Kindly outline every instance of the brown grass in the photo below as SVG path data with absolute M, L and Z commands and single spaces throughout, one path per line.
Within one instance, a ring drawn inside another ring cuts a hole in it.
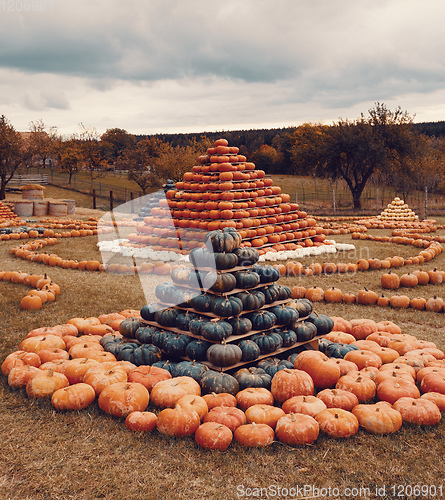
M 339 488 L 341 499 L 345 487 L 370 488 L 372 493 L 357 498 L 393 498 L 389 495 L 377 497 L 374 488 L 402 484 L 442 485 L 445 469 L 443 450 L 445 435 L 445 423 L 429 428 L 418 428 L 405 425 L 393 436 L 373 436 L 362 431 L 348 440 L 337 440 L 320 436 L 311 447 L 291 448 L 277 442 L 265 449 L 245 449 L 234 442 L 225 453 L 201 451 L 191 438 L 177 440 L 164 437 L 155 431 L 147 435 L 129 432 L 121 420 L 106 415 L 95 405 L 81 412 L 56 414 L 49 402 L 36 402 L 27 398 L 26 393 L 10 389 L 5 378 L 0 376 L 0 424 L 2 431 L 1 447 L 0 498 L 21 500 L 74 499 L 157 499 L 161 498 L 222 500 L 239 498 L 243 488 L 290 488 L 304 485 Z M 91 316 L 129 308 L 138 309 L 146 302 L 138 278 L 53 268 L 14 258 L 9 252 L 16 242 L 0 242 L 1 269 L 40 273 L 47 272 L 63 289 L 55 304 L 46 304 L 39 313 L 20 310 L 19 301 L 28 288 L 0 281 L 0 307 L 2 318 L 0 361 L 15 348 L 32 328 L 64 322 L 75 316 Z M 377 320 L 390 319 L 400 325 L 405 333 L 436 342 L 441 349 L 445 349 L 445 323 L 443 314 L 360 306 L 350 306 L 316 303 L 315 311 L 349 318 L 369 317 Z M 317 284 L 323 287 L 338 286 L 344 291 L 356 291 L 364 286 L 380 292 L 380 271 L 344 275 L 281 279 L 281 284 L 310 286 Z M 412 247 L 395 246 L 356 240 L 357 253 L 324 258 L 318 257 L 317 261 L 352 261 L 365 254 L 382 258 L 397 254 L 408 257 L 418 252 Z M 78 258 L 100 258 L 94 237 L 61 240 L 52 250 L 63 257 Z M 406 291 L 408 296 L 443 294 L 443 286 L 418 288 Z M 422 266 L 425 270 L 435 267 L 445 270 L 445 258 L 443 253 L 433 261 Z M 340 242 L 351 242 L 350 236 L 340 236 L 335 239 Z M 267 498 L 265 490 L 256 497 Z M 302 262 L 307 265 L 314 260 L 307 258 Z M 402 272 L 416 268 L 411 265 Z

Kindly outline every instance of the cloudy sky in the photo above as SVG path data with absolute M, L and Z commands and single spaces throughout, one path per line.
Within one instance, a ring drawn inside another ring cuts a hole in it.
M 331 123 L 341 118 L 357 118 L 380 101 L 392 110 L 399 106 L 419 122 L 445 120 L 445 32 L 443 28 L 445 4 L 442 0 L 76 0 L 0 0 L 0 113 L 5 115 L 18 131 L 29 130 L 29 122 L 42 119 L 47 126 L 56 126 L 62 134 L 78 133 L 80 122 L 101 132 L 118 126 L 132 133 L 192 132 L 291 126 L 307 122 Z

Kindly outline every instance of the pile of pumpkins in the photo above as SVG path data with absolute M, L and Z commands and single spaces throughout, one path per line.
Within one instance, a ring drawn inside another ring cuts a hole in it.
M 231 227 L 239 230 L 243 237 L 243 245 L 257 247 L 262 254 L 264 245 L 287 245 L 291 251 L 298 243 L 303 245 L 306 238 L 320 243 L 326 238 L 321 228 L 316 225 L 316 221 L 299 208 L 299 204 L 291 202 L 289 194 L 282 193 L 280 187 L 273 185 L 273 180 L 260 170 L 243 155 L 239 154 L 239 148 L 230 146 L 226 139 L 218 139 L 205 155 L 200 156 L 196 165 L 171 189 L 166 190 L 157 207 L 150 205 L 150 214 L 143 218 L 144 223 L 137 227 L 137 232 L 128 236 L 129 241 L 148 244 L 157 252 L 167 249 L 187 252 L 201 243 L 206 232 Z
M 170 281 L 158 285 L 155 290 L 158 301 L 145 305 L 140 312 L 143 322 L 136 319 L 126 321 L 121 324 L 119 330 L 124 338 L 114 337 L 104 339 L 106 350 L 129 361 L 134 362 L 134 355 L 139 356 L 141 348 L 162 350 L 167 357 L 187 358 L 188 362 L 180 366 L 187 366 L 192 360 L 194 369 L 208 370 L 201 362 L 208 363 L 212 367 L 231 369 L 237 364 L 250 362 L 309 341 L 329 331 L 332 325 L 327 316 L 313 314 L 311 301 L 305 300 L 291 302 L 291 288 L 276 284 L 281 275 L 275 267 L 258 265 L 259 253 L 255 248 L 240 248 L 241 236 L 232 227 L 207 233 L 204 248 L 194 248 L 189 255 L 193 267 L 179 266 L 172 271 Z M 298 320 L 307 317 L 307 322 Z M 134 339 L 142 344 L 132 343 Z
M 0 227 L 4 226 L 8 226 L 10 222 L 14 221 L 18 217 L 10 208 L 0 201 Z
M 388 220 L 405 221 L 413 221 L 418 220 L 418 216 L 414 213 L 404 201 L 398 197 L 395 197 L 393 201 L 389 204 L 387 206 L 377 218 L 384 221 Z
M 271 359 L 261 368 L 247 368 L 237 379 L 227 373 L 208 371 L 201 375 L 192 370 L 177 374 L 166 362 L 163 367 L 147 364 L 138 366 L 128 361 L 120 361 L 102 347 L 101 340 L 122 322 L 137 317 L 137 310 L 102 315 L 96 318 L 72 318 L 65 324 L 33 330 L 4 361 L 1 368 L 12 388 L 25 390 L 28 397 L 50 401 L 56 410 L 82 410 L 97 400 L 100 409 L 122 420 L 129 429 L 147 433 L 155 429 L 162 434 L 174 437 L 194 436 L 196 442 L 201 448 L 225 450 L 234 440 L 243 446 L 258 447 L 270 445 L 275 439 L 293 447 L 313 443 L 321 433 L 333 438 L 346 438 L 357 434 L 359 427 L 375 435 L 397 432 L 404 422 L 417 425 L 435 425 L 441 421 L 441 411 L 445 411 L 445 354 L 433 344 L 402 333 L 400 328 L 390 321 L 376 322 L 370 319 L 349 320 L 332 316 L 332 330 L 320 343 L 320 351 L 308 350 L 293 354 L 288 360 Z

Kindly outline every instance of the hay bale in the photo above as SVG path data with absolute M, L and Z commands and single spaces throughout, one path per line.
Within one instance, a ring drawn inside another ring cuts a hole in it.
M 29 190 L 38 190 L 42 191 L 46 188 L 44 186 L 37 184 L 28 184 L 23 186 L 22 187 L 21 185 L 20 190 L 24 191 Z

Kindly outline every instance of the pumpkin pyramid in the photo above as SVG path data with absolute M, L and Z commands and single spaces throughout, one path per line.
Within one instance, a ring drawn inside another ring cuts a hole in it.
M 239 154 L 239 148 L 229 146 L 226 139 L 218 139 L 205 155 L 199 157 L 197 165 L 183 175 L 183 180 L 176 183 L 172 188 L 165 191 L 165 197 L 158 200 L 158 207 L 151 204 L 148 215 L 143 217 L 143 223 L 138 226 L 137 233 L 129 235 L 129 240 L 134 243 L 150 245 L 154 250 L 162 251 L 167 249 L 187 254 L 192 248 L 201 245 L 207 232 L 228 227 L 234 228 L 241 234 L 242 240 L 241 246 L 257 248 L 261 254 L 271 247 L 279 251 L 294 250 L 303 246 L 311 246 L 321 244 L 325 238 L 322 227 L 317 227 L 315 219 L 308 216 L 306 212 L 300 210 L 299 205 L 290 201 L 290 195 L 281 192 L 281 188 L 273 184 L 273 180 L 260 170 L 243 155 Z
M 240 248 L 241 236 L 233 227 L 207 233 L 203 247 L 193 249 L 190 253 L 190 264 L 173 268 L 170 281 L 156 285 L 155 292 L 158 302 L 152 302 L 142 307 L 139 318 L 130 318 L 120 323 L 119 332 L 123 337 L 113 334 L 103 337 L 102 344 L 105 350 L 113 353 L 118 359 L 168 369 L 173 376 L 191 376 L 197 380 L 205 392 L 228 392 L 224 387 L 206 387 L 205 379 L 223 372 L 233 372 L 232 382 L 245 388 L 251 386 L 250 381 L 241 381 L 246 373 L 242 367 L 258 364 L 248 374 L 264 375 L 267 368 L 271 363 L 276 372 L 279 368 L 293 368 L 293 361 L 282 358 L 306 348 L 318 349 L 318 340 L 332 329 L 334 322 L 326 316 L 312 314 L 312 303 L 306 299 L 291 300 L 291 288 L 277 283 L 280 277 L 279 271 L 272 266 L 258 264 L 259 252 L 253 248 Z M 269 388 L 273 373 L 268 378 Z
M 8 206 L 1 202 L 0 203 L 0 223 L 4 223 L 7 221 L 9 221 L 18 217 Z
M 378 218 L 382 220 L 408 221 L 419 220 L 418 216 L 414 213 L 404 201 L 398 197 L 395 197 L 393 201 L 382 211 Z

